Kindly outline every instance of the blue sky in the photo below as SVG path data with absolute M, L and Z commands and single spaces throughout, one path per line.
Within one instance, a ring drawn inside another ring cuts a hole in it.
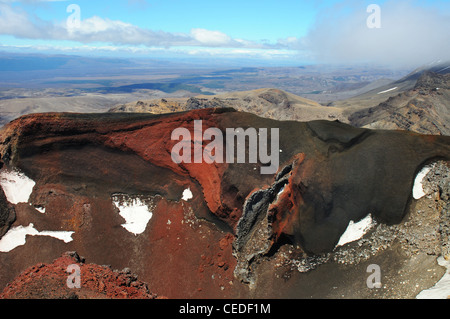
M 212 0 L 208 1 L 202 0 L 116 0 L 112 1 L 96 0 L 73 0 L 69 1 L 35 1 L 31 4 L 18 1 L 12 5 L 24 8 L 31 14 L 35 14 L 48 21 L 61 21 L 67 18 L 66 8 L 70 4 L 78 4 L 81 10 L 82 19 L 97 16 L 114 20 L 118 20 L 136 25 L 142 28 L 172 32 L 188 33 L 193 28 L 200 28 L 220 31 L 232 37 L 253 40 L 267 39 L 273 41 L 283 37 L 304 35 L 314 20 L 321 7 L 327 7 L 339 1 L 309 1 L 287 0 L 282 1 L 266 0 L 230 0 L 222 1 Z
M 122 0 L 109 1 L 93 0 L 0 0 L 0 50 L 7 51 L 17 50 L 21 51 L 128 56 L 161 57 L 183 57 L 250 58 L 273 61 L 344 63 L 360 62 L 417 64 L 435 59 L 446 59 L 450 48 L 450 4 L 448 0 L 423 1 L 401 0 L 323 0 L 319 1 L 287 0 Z M 377 4 L 380 9 L 381 28 L 368 28 L 366 20 L 372 14 L 366 10 L 369 4 Z M 79 8 L 80 16 L 79 24 L 73 25 L 74 19 Z M 74 3 L 76 10 L 67 12 L 68 7 Z

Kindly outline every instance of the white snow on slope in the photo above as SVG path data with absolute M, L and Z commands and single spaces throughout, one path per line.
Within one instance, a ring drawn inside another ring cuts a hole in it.
M 431 166 L 425 166 L 418 174 L 415 179 L 413 189 L 413 196 L 416 200 L 421 198 L 425 196 L 426 195 L 424 192 L 422 183 L 425 176 L 429 173 L 432 168 Z
M 182 200 L 187 201 L 193 198 L 193 195 L 189 187 L 188 189 L 184 190 L 182 197 Z
M 113 198 L 113 202 L 115 206 L 119 209 L 121 215 L 127 222 L 121 226 L 134 235 L 142 234 L 145 230 L 149 221 L 153 215 L 148 206 L 142 202 L 138 197 L 130 201 L 120 202 L 117 198 Z
M 20 172 L 15 170 L 11 171 L 7 170 L 2 170 L 0 173 L 0 184 L 3 190 L 8 201 L 12 204 L 27 203 L 35 185 L 35 182 Z
M 45 214 L 46 212 L 46 211 L 45 207 L 35 207 L 36 210 L 42 214 Z
M 364 236 L 374 225 L 375 224 L 370 214 L 368 216 L 356 223 L 353 222 L 355 221 L 350 221 L 349 225 L 344 233 L 341 237 L 337 245 L 337 247 L 342 246 L 348 243 L 358 240 Z
M 0 252 L 9 252 L 18 247 L 26 244 L 26 236 L 47 236 L 55 238 L 68 243 L 72 241 L 72 236 L 75 232 L 55 231 L 46 231 L 40 232 L 35 229 L 33 224 L 30 224 L 28 227 L 20 226 L 11 229 L 4 235 L 0 241 Z
M 444 275 L 436 285 L 430 288 L 419 293 L 416 297 L 416 299 L 448 299 L 450 296 L 450 260 L 445 260 L 442 255 L 438 259 L 438 265 L 448 268 Z
M 384 91 L 382 91 L 376 94 L 382 94 L 387 93 L 391 91 L 395 90 L 399 87 L 395 87 Z

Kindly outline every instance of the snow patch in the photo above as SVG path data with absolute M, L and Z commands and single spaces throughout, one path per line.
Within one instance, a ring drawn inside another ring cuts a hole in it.
M 3 190 L 8 201 L 12 204 L 27 203 L 31 194 L 36 183 L 30 179 L 22 173 L 16 170 L 9 171 L 5 169 L 0 172 L 0 184 Z
M 443 256 L 440 256 L 437 261 L 439 265 L 447 268 L 447 270 L 443 277 L 437 282 L 435 286 L 421 292 L 416 296 L 416 299 L 448 299 L 450 295 L 450 260 L 445 260 Z
M 193 195 L 189 187 L 188 189 L 184 190 L 182 197 L 182 200 L 187 201 L 193 198 Z
M 0 241 L 0 252 L 9 252 L 18 247 L 26 244 L 26 236 L 46 236 L 55 238 L 65 242 L 66 243 L 73 241 L 72 236 L 75 232 L 55 231 L 46 231 L 40 232 L 35 229 L 33 224 L 30 224 L 28 227 L 20 226 L 11 229 L 4 235 Z
M 46 209 L 43 207 L 35 207 L 36 210 L 42 214 L 45 214 L 46 213 Z
M 341 237 L 337 245 L 337 247 L 342 246 L 346 244 L 357 240 L 363 237 L 375 224 L 370 214 L 368 216 L 356 223 L 354 221 L 350 221 L 349 225 L 344 233 Z
M 149 221 L 152 218 L 153 214 L 150 210 L 147 204 L 143 203 L 140 198 L 135 198 L 131 200 L 127 201 L 120 201 L 118 197 L 113 197 L 113 201 L 114 205 L 118 208 L 121 216 L 125 219 L 126 223 L 122 225 L 126 230 L 135 235 L 142 234 L 145 230 Z
M 423 189 L 423 180 L 428 173 L 429 173 L 432 168 L 432 166 L 425 166 L 418 174 L 415 179 L 413 189 L 413 195 L 414 199 L 418 200 L 426 195 Z
M 382 91 L 376 94 L 382 94 L 387 93 L 391 91 L 395 90 L 399 87 L 395 87 L 384 91 Z

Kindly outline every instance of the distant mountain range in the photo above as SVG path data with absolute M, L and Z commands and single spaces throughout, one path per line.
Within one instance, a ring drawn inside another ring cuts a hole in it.
M 207 108 L 233 108 L 240 111 L 249 112 L 267 118 L 283 120 L 296 120 L 300 121 L 327 118 L 335 118 L 333 114 L 337 114 L 339 110 L 333 107 L 326 107 L 322 106 L 317 102 L 277 89 L 258 89 L 256 90 L 228 93 L 212 96 L 207 96 L 203 95 L 187 98 L 172 98 L 140 101 L 119 105 L 112 108 L 110 112 L 150 113 L 157 114 L 186 111 Z
M 59 112 L 79 112 L 83 113 L 120 112 L 161 113 L 185 111 L 204 108 L 222 108 L 229 107 L 271 119 L 305 121 L 322 119 L 339 121 L 360 127 L 409 130 L 426 134 L 450 134 L 449 123 L 449 84 L 450 62 L 437 61 L 421 67 L 408 74 L 402 71 L 394 71 L 379 67 L 351 67 L 310 65 L 295 67 L 273 68 L 251 67 L 219 68 L 213 69 L 204 65 L 182 61 L 166 61 L 72 56 L 64 55 L 13 54 L 0 52 L 0 126 L 20 116 L 32 113 Z
M 351 98 L 332 102 L 325 105 L 278 89 L 260 89 L 248 91 L 228 93 L 211 96 L 202 95 L 188 98 L 171 98 L 144 100 L 118 105 L 112 108 L 109 112 L 131 112 L 160 114 L 164 113 L 185 111 L 204 108 L 226 108 L 230 107 L 271 119 L 305 121 L 324 119 L 329 120 L 338 120 L 359 127 L 408 130 L 423 134 L 429 134 L 450 135 L 450 63 L 440 63 L 420 68 L 397 81 L 393 81 Z
M 409 130 L 424 134 L 429 134 L 450 135 L 450 74 L 442 74 L 426 71 L 421 74 L 413 88 L 402 92 L 373 107 L 353 113 L 349 118 L 350 123 L 355 126 L 363 126 L 371 128 L 388 129 L 398 129 Z

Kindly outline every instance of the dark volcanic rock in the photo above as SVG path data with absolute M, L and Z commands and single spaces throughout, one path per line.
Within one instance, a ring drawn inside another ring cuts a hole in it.
M 417 90 L 432 91 L 438 89 L 446 89 L 446 90 L 450 89 L 449 80 L 449 75 L 447 74 L 441 74 L 429 71 L 426 71 L 419 77 L 416 84 L 413 90 Z
M 450 137 L 424 136 L 409 132 L 371 130 L 352 127 L 338 122 L 318 121 L 305 123 L 276 121 L 222 108 L 161 115 L 139 114 L 40 114 L 25 116 L 7 125 L 0 134 L 0 154 L 6 168 L 18 168 L 36 183 L 28 203 L 15 205 L 17 220 L 12 226 L 28 226 L 31 222 L 38 231 L 73 231 L 73 241 L 67 244 L 49 237 L 28 236 L 26 244 L 6 253 L 0 253 L 1 288 L 27 268 L 38 263 L 49 263 L 67 250 L 74 250 L 98 264 L 109 264 L 118 269 L 130 268 L 152 287 L 152 292 L 172 298 L 224 298 L 248 296 L 248 289 L 241 282 L 257 283 L 252 274 L 252 265 L 272 255 L 286 243 L 298 246 L 307 257 L 332 252 L 350 221 L 358 221 L 371 214 L 377 222 L 389 225 L 400 223 L 404 218 L 411 200 L 414 178 L 423 166 L 433 159 L 450 159 Z M 261 163 L 183 163 L 179 165 L 172 161 L 171 150 L 178 141 L 171 140 L 172 131 L 183 126 L 193 133 L 194 120 L 203 120 L 203 130 L 216 127 L 223 133 L 228 128 L 279 128 L 279 171 L 271 175 L 261 175 Z M 141 203 L 151 212 L 150 219 L 143 232 L 132 234 L 123 227 L 124 221 L 114 200 L 120 197 L 128 205 Z M 193 198 L 182 200 L 183 192 L 189 188 Z M 46 214 L 39 214 L 33 207 L 46 207 Z
M 15 214 L 14 207 L 8 203 L 8 202 L 5 196 L 3 189 L 0 189 L 0 238 L 4 237 L 3 236 L 8 230 L 15 220 Z

